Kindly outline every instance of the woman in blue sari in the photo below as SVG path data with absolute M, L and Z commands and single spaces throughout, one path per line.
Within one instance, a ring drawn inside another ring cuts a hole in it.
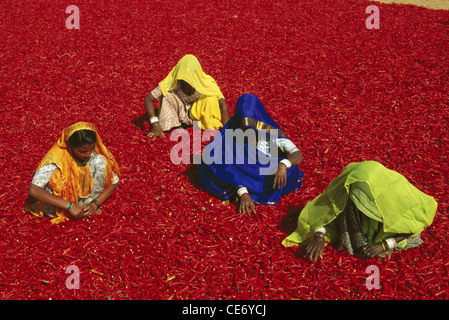
M 303 156 L 299 149 L 286 137 L 282 130 L 266 111 L 261 101 L 255 95 L 247 93 L 238 98 L 233 116 L 204 149 L 198 173 L 200 182 L 205 190 L 222 201 L 239 200 L 239 213 L 256 213 L 255 204 L 274 205 L 285 195 L 300 189 L 302 185 L 303 171 L 299 170 L 298 164 L 302 161 Z

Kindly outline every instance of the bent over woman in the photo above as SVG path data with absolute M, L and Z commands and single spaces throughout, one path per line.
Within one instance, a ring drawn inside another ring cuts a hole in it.
M 163 137 L 163 132 L 182 125 L 191 126 L 194 121 L 199 121 L 202 130 L 213 129 L 219 129 L 228 121 L 229 117 L 228 110 L 224 97 L 214 79 L 203 71 L 198 59 L 194 56 L 189 54 L 184 56 L 176 65 L 167 76 L 144 100 L 144 104 L 151 123 L 152 131 L 147 135 L 151 137 Z M 153 105 L 154 100 L 159 100 L 159 114 L 157 117 Z
M 40 163 L 29 188 L 29 195 L 24 210 L 38 217 L 48 216 L 52 218 L 51 223 L 60 223 L 71 218 L 79 218 L 99 212 L 100 206 L 110 197 L 117 187 L 119 180 L 120 173 L 118 165 L 113 156 L 102 142 L 93 124 L 86 122 L 79 122 L 63 130 L 62 135 L 44 157 Z
M 287 138 L 279 126 L 266 111 L 261 101 L 255 95 L 247 93 L 239 97 L 236 103 L 234 114 L 222 129 L 216 134 L 214 138 L 203 150 L 202 161 L 198 170 L 199 179 L 204 189 L 222 201 L 233 199 L 239 200 L 239 212 L 255 213 L 255 204 L 274 205 L 285 195 L 300 189 L 302 185 L 303 172 L 299 169 L 298 164 L 302 161 L 303 156 L 299 149 Z
M 340 250 L 365 258 L 370 258 L 378 255 L 383 256 L 395 250 L 411 248 L 418 246 L 423 242 L 420 237 L 421 231 L 432 223 L 437 209 L 437 204 L 433 197 L 425 194 L 408 182 L 406 178 L 400 174 L 387 168 L 374 160 L 348 164 L 336 179 L 330 182 L 325 191 L 314 199 L 306 204 L 299 216 L 297 229 L 283 240 L 283 246 L 306 245 L 306 254 L 310 259 L 315 261 L 322 256 L 326 240 Z

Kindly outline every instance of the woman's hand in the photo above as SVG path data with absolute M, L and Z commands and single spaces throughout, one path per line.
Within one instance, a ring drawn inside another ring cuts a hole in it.
M 273 185 L 273 189 L 275 189 L 277 186 L 277 189 L 282 189 L 287 183 L 287 169 L 285 165 L 281 164 L 279 164 L 277 170 L 277 171 L 274 177 Z
M 378 255 L 384 253 L 384 251 L 381 243 L 371 243 L 367 245 L 362 249 L 362 257 L 368 259 Z
M 248 214 L 253 213 L 255 214 L 256 212 L 255 205 L 250 196 L 248 193 L 245 193 L 241 195 L 239 205 L 239 211 L 237 212 L 242 213 L 247 212 Z
M 146 136 L 149 137 L 154 137 L 152 138 L 160 137 L 164 137 L 164 134 L 160 125 L 159 122 L 155 122 L 152 126 L 152 131 Z
M 94 215 L 95 214 L 97 209 L 98 209 L 95 203 L 92 202 L 88 204 L 83 206 L 84 216 Z
M 312 241 L 307 245 L 306 250 L 306 254 L 309 259 L 315 262 L 316 262 L 318 258 L 322 258 L 322 256 L 324 249 L 325 245 L 325 241 L 324 237 L 315 235 Z
M 85 216 L 84 211 L 84 206 L 82 207 L 75 203 L 74 203 L 70 210 L 69 211 L 72 216 L 77 219 L 83 218 Z

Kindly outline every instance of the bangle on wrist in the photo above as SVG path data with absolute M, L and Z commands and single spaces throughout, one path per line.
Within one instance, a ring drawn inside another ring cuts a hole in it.
M 389 238 L 384 240 L 385 242 L 385 244 L 388 250 L 392 250 L 395 249 L 397 244 L 394 238 Z
M 287 159 L 284 159 L 280 161 L 280 165 L 281 164 L 285 165 L 287 169 L 291 167 L 292 166 L 291 162 Z
M 248 193 L 248 191 L 246 187 L 240 187 L 242 188 L 238 189 L 237 193 L 240 198 L 243 194 Z
M 150 124 L 152 124 L 156 122 L 158 122 L 158 117 L 154 116 L 155 117 L 151 117 L 150 120 Z
M 319 227 L 321 228 L 316 229 L 314 233 L 314 236 L 316 236 L 324 238 L 326 233 L 326 229 L 323 227 Z
M 385 241 L 383 241 L 385 240 L 381 241 L 381 244 L 384 252 L 386 252 L 387 251 Z
M 70 211 L 74 204 L 73 203 L 69 201 L 69 202 L 66 208 L 67 211 Z
M 90 203 L 95 203 L 96 207 L 97 206 L 96 210 L 98 210 L 100 207 L 100 203 L 95 199 Z

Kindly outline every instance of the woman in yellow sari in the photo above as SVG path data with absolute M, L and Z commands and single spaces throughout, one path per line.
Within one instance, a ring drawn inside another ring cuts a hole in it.
M 347 165 L 337 178 L 333 180 L 322 194 L 306 204 L 299 216 L 297 229 L 282 241 L 285 247 L 304 245 L 307 257 L 314 261 L 321 257 L 325 246 L 325 239 L 342 251 L 346 251 L 350 254 L 368 258 L 376 256 L 384 256 L 395 250 L 412 248 L 422 244 L 420 235 L 424 228 L 431 224 L 436 214 L 437 204 L 433 197 L 425 194 L 411 184 L 405 177 L 375 161 L 366 161 Z
M 50 222 L 55 223 L 66 221 L 69 217 L 77 219 L 97 213 L 101 205 L 110 197 L 117 187 L 120 174 L 118 164 L 99 136 L 94 125 L 86 122 L 79 122 L 63 130 L 62 135 L 40 162 L 29 189 L 29 196 L 23 210 L 38 217 L 49 216 L 53 218 Z
M 229 119 L 229 112 L 223 96 L 215 80 L 204 72 L 198 60 L 195 56 L 188 54 L 183 57 L 170 72 L 166 78 L 159 83 L 158 87 L 152 90 L 144 100 L 144 104 L 151 123 L 152 131 L 147 135 L 150 137 L 164 137 L 163 132 L 182 125 L 191 126 L 194 121 L 199 121 L 202 130 L 215 129 L 220 129 Z M 154 100 L 159 100 L 159 113 L 157 117 L 153 104 Z

